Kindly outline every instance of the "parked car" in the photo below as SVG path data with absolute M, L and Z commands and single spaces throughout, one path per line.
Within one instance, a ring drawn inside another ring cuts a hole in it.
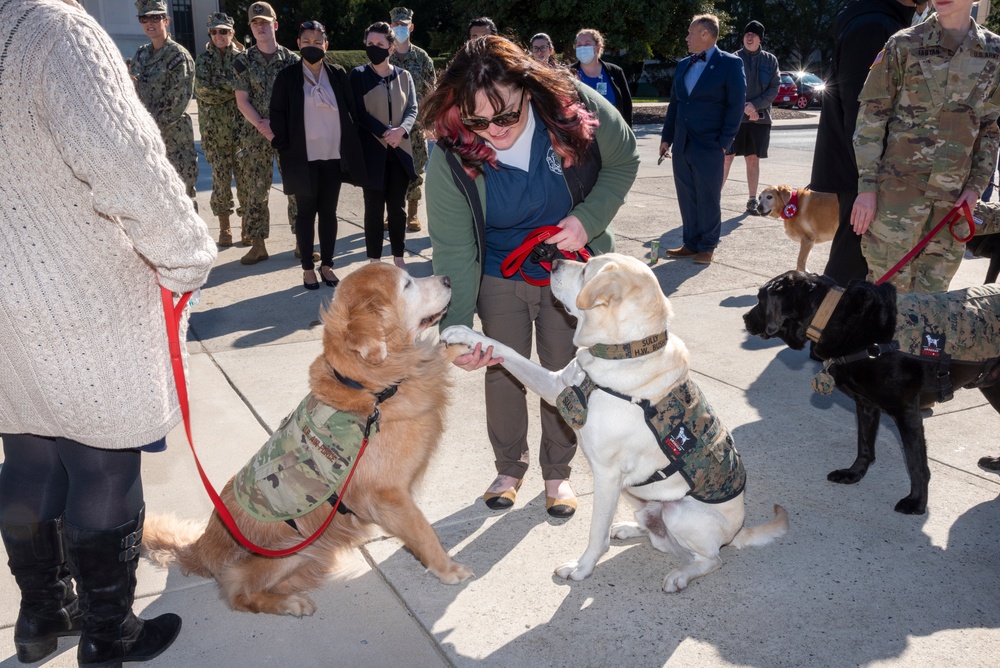
M 778 94 L 773 103 L 774 107 L 785 107 L 790 108 L 797 105 L 799 98 L 798 89 L 794 79 L 790 72 L 780 72 L 780 84 Z
M 798 93 L 798 99 L 796 105 L 799 109 L 805 109 L 811 105 L 820 106 L 822 102 L 823 94 L 827 84 L 819 77 L 814 74 L 803 71 L 793 73 L 789 73 L 795 81 Z

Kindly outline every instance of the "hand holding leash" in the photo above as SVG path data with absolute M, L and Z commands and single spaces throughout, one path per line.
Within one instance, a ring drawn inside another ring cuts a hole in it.
M 581 221 L 575 215 L 570 215 L 560 221 L 557 225 L 562 230 L 548 239 L 547 243 L 554 245 L 560 250 L 566 250 L 571 252 L 575 252 L 584 247 L 589 239 Z

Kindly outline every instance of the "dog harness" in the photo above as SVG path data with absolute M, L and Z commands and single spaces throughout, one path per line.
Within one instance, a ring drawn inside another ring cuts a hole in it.
M 340 411 L 320 401 L 310 392 L 254 456 L 234 477 L 234 490 L 237 502 L 251 517 L 264 522 L 286 521 L 295 527 L 293 520 L 310 512 L 326 502 L 336 503 L 337 494 L 357 458 L 364 434 L 364 426 L 354 414 Z M 341 503 L 337 510 L 346 513 L 351 512 Z
M 567 388 L 557 397 L 556 406 L 561 416 L 576 430 L 586 425 L 589 397 L 594 390 L 600 390 L 641 407 L 647 424 L 670 463 L 643 482 L 632 486 L 639 487 L 664 480 L 679 472 L 690 485 L 689 496 L 707 503 L 722 503 L 739 495 L 745 487 L 746 473 L 739 454 L 728 431 L 718 418 L 699 387 L 690 379 L 674 387 L 668 395 L 655 404 L 647 400 L 638 400 L 597 384 L 587 375 L 580 385 Z
M 825 361 L 825 369 L 813 379 L 813 390 L 828 395 L 834 386 L 827 370 L 835 364 L 844 364 L 864 359 L 873 359 L 889 352 L 898 352 L 904 355 L 937 364 L 938 392 L 941 401 L 950 400 L 953 396 L 950 374 L 950 363 L 983 364 L 979 378 L 983 378 L 1000 360 L 1000 286 L 991 284 L 946 292 L 923 294 L 897 294 L 895 330 L 893 342 L 875 344 L 855 353 Z M 810 339 L 814 324 L 818 325 L 816 341 L 827 321 L 817 315 L 810 327 Z M 820 310 L 828 303 L 825 298 Z M 975 388 L 978 379 L 969 386 Z

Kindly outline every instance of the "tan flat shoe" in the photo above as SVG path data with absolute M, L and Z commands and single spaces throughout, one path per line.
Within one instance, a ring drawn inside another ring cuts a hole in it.
M 553 517 L 566 519 L 573 516 L 577 509 L 578 505 L 574 491 L 574 496 L 566 499 L 557 499 L 546 495 L 546 510 L 549 515 Z
M 523 478 L 521 478 L 514 487 L 501 493 L 492 493 L 488 491 L 483 495 L 483 500 L 488 507 L 493 510 L 505 510 L 512 507 L 516 499 L 516 495 L 523 482 Z

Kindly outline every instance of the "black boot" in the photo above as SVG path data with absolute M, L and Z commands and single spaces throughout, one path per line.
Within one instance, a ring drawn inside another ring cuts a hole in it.
M 132 612 L 136 582 L 135 576 L 144 516 L 143 508 L 136 518 L 117 528 L 98 531 L 82 529 L 66 524 L 64 533 L 69 561 L 77 586 L 82 614 L 82 634 L 78 649 L 78 662 L 80 666 L 119 668 L 124 661 L 147 661 L 159 655 L 176 639 L 181 626 L 181 617 L 169 612 L 151 620 L 138 619 Z
M 25 525 L 1 524 L 0 532 L 8 557 L 8 564 L 21 593 L 20 609 L 14 631 L 14 641 L 18 660 L 23 663 L 39 662 L 57 650 L 57 637 L 80 634 L 80 610 L 66 562 L 61 535 L 61 519 L 56 519 L 37 524 Z

